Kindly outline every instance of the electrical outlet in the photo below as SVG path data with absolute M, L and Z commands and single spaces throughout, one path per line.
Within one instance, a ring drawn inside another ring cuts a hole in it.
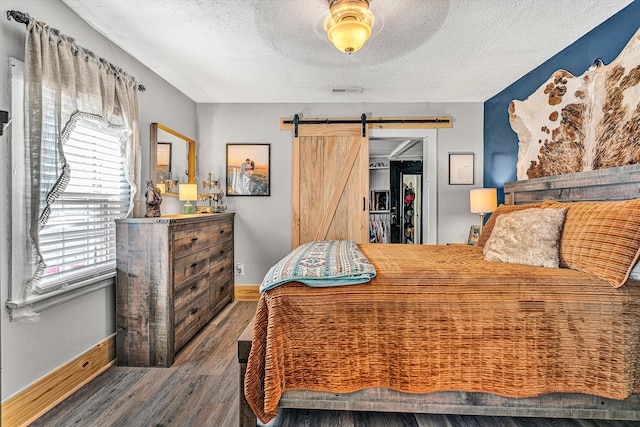
M 244 276 L 244 265 L 241 263 L 237 263 L 236 266 L 236 275 L 239 276 Z

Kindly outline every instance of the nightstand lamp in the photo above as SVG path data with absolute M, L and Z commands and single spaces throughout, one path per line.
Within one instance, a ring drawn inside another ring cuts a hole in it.
M 470 190 L 470 209 L 471 213 L 475 213 L 480 215 L 480 233 L 481 235 L 484 223 L 484 218 L 487 213 L 491 213 L 495 211 L 497 207 L 497 188 L 482 188 L 480 189 L 474 189 Z
M 190 202 L 191 200 L 196 201 L 197 199 L 197 184 L 179 184 L 179 201 L 186 201 L 183 210 L 183 214 L 191 214 L 195 213 L 195 208 Z

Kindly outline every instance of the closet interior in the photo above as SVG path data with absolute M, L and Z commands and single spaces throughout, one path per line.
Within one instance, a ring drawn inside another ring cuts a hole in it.
M 374 243 L 394 243 L 421 244 L 422 202 L 422 183 L 423 153 L 421 140 L 408 140 L 404 138 L 391 138 L 379 139 L 371 138 L 369 142 L 369 186 L 370 190 L 369 205 L 369 242 Z

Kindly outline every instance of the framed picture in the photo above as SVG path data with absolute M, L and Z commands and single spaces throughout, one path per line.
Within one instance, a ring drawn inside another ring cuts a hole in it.
M 389 211 L 389 191 L 384 191 L 372 190 L 370 198 L 370 211 Z
M 156 183 L 160 183 L 166 179 L 169 179 L 169 175 L 171 172 L 172 147 L 172 143 L 168 142 L 157 142 L 157 172 Z
M 449 185 L 474 185 L 474 153 L 449 153 Z
M 227 183 L 226 190 L 227 196 L 270 196 L 270 144 L 232 143 L 226 144 L 226 159 Z
M 478 225 L 471 225 L 467 243 L 471 245 L 475 245 L 478 243 L 480 232 L 480 226 Z

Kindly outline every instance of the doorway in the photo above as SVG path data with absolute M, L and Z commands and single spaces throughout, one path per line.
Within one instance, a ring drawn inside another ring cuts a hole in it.
M 422 183 L 423 161 L 390 161 L 390 200 L 391 236 L 391 243 L 422 244 Z
M 420 177 L 420 212 L 421 218 L 413 223 L 420 232 L 420 244 L 437 244 L 437 138 L 437 129 L 424 129 L 370 129 L 370 141 L 377 139 L 398 140 L 402 139 L 415 141 L 417 139 L 422 142 L 422 155 L 417 158 L 405 159 L 405 161 L 421 160 L 422 166 Z M 389 155 L 391 160 L 402 160 L 395 155 L 404 149 L 400 147 L 398 151 Z

